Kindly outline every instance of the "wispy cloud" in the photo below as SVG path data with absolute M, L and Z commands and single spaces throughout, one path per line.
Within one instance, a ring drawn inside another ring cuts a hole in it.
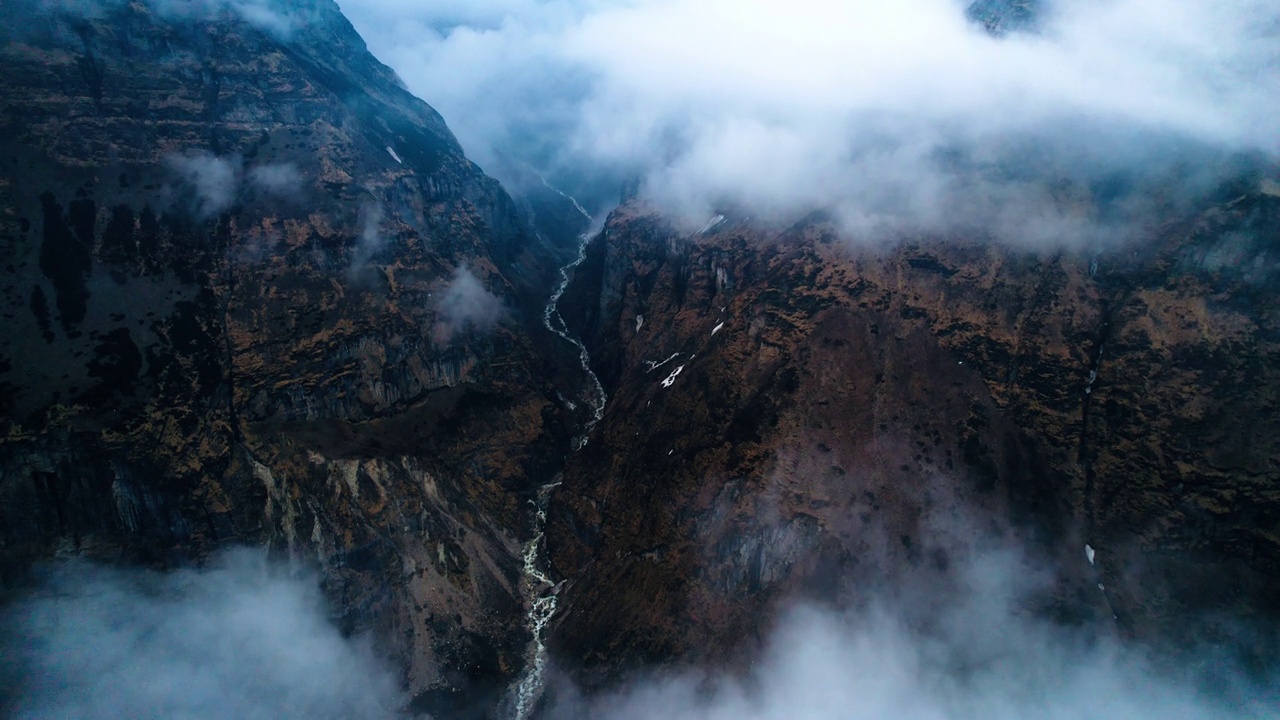
M 227 209 L 235 202 L 240 183 L 241 167 L 240 159 L 220 157 L 206 151 L 190 151 L 183 153 L 166 156 L 166 163 L 178 178 L 188 184 L 193 192 L 192 211 L 202 219 L 215 216 Z
M 353 281 L 359 280 L 363 272 L 377 257 L 386 245 L 386 239 L 380 230 L 384 217 L 383 207 L 380 203 L 369 201 L 360 206 L 359 216 L 360 232 L 350 252 L 349 279 Z
M 296 165 L 292 163 L 279 163 L 251 167 L 248 172 L 248 178 L 252 185 L 269 194 L 279 197 L 290 198 L 298 196 L 302 190 L 303 178 Z
M 487 289 L 469 267 L 462 265 L 455 269 L 453 276 L 437 295 L 435 305 L 438 320 L 432 333 L 443 342 L 448 343 L 456 333 L 468 330 L 481 333 L 489 331 L 507 312 L 501 299 Z
M 292 9 L 290 3 L 271 0 L 205 0 L 206 4 L 213 8 L 223 3 L 251 24 L 281 39 L 289 39 L 302 22 Z

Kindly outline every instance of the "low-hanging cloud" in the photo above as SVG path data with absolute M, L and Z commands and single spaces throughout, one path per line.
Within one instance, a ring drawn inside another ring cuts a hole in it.
M 197 219 L 205 220 L 219 215 L 246 197 L 242 191 L 250 190 L 270 200 L 296 200 L 301 197 L 304 186 L 304 178 L 295 163 L 282 163 L 255 165 L 245 168 L 242 158 L 238 155 L 218 156 L 206 150 L 194 149 L 166 155 L 164 161 L 176 183 L 166 191 Z M 365 227 L 363 235 L 376 234 L 376 226 L 371 230 Z
M 106 718 L 183 717 L 234 719 L 392 717 L 403 700 L 394 673 L 362 642 L 344 637 L 330 622 L 317 584 L 310 578 L 295 578 L 265 562 L 260 554 L 242 550 L 225 555 L 206 569 L 166 573 L 106 568 L 79 561 L 46 568 L 46 578 L 36 590 L 1 610 L 6 629 L 1 633 L 7 716 L 21 718 L 52 717 Z
M 365 271 L 377 258 L 388 243 L 381 229 L 384 217 L 384 213 L 381 203 L 366 201 L 359 209 L 360 234 L 357 238 L 350 252 L 350 264 L 348 270 L 348 279 L 353 282 L 359 282 L 366 279 Z
M 191 209 L 198 218 L 205 219 L 215 216 L 227 209 L 235 202 L 240 185 L 241 163 L 239 158 L 219 157 L 207 151 L 190 151 L 166 155 L 165 162 L 176 176 L 190 186 L 193 193 Z
M 476 275 L 465 265 L 460 265 L 455 271 L 452 277 L 438 294 L 435 304 L 437 321 L 432 333 L 446 344 L 458 332 L 469 330 L 483 333 L 491 329 L 507 312 L 503 301 L 487 289 Z
M 225 4 L 249 23 L 283 40 L 289 39 L 297 28 L 300 22 L 287 3 L 275 2 L 271 0 L 231 0 Z M 217 0 L 205 0 L 210 7 L 217 7 Z
M 786 611 L 772 632 L 766 649 L 748 672 L 737 676 L 704 671 L 660 674 L 632 680 L 621 690 L 585 701 L 562 686 L 558 693 L 562 699 L 551 717 L 626 720 L 994 720 L 1112 718 L 1131 720 L 1225 720 L 1244 717 L 1266 720 L 1280 718 L 1276 694 L 1241 674 L 1226 657 L 1203 656 L 1203 668 L 1159 662 L 1110 638 L 1041 620 L 1025 609 L 1026 593 L 1033 592 L 1035 570 L 1007 552 L 979 555 L 960 570 L 957 586 L 944 590 L 932 583 L 882 600 L 855 614 L 806 604 Z
M 1274 5 L 1254 0 L 1225 5 L 1186 0 L 1051 0 L 1041 3 L 1037 31 L 995 37 L 964 16 L 967 3 L 956 0 L 802 0 L 792 3 L 748 3 L 719 0 L 513 0 L 490 4 L 342 0 L 342 6 L 379 56 L 397 69 L 412 90 L 440 109 L 468 151 L 489 168 L 515 156 L 563 180 L 639 176 L 642 195 L 683 216 L 702 222 L 715 208 L 734 207 L 783 219 L 814 210 L 832 211 L 850 230 L 943 230 L 973 227 L 1007 236 L 1063 240 L 1158 208 L 1178 198 L 1145 199 L 1154 187 L 1199 192 L 1239 170 L 1240 156 L 1273 158 L 1280 149 L 1272 118 L 1280 113 L 1280 31 Z
M 295 163 L 277 163 L 252 167 L 248 173 L 250 182 L 257 188 L 268 194 L 284 198 L 294 198 L 300 194 L 303 186 L 303 178 Z

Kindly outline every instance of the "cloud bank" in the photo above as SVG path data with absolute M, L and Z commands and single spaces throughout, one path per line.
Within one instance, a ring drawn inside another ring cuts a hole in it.
M 831 210 L 852 230 L 979 228 L 1008 236 L 1065 238 L 1175 202 L 1179 191 L 1198 194 L 1239 171 L 1241 157 L 1274 158 L 1280 147 L 1273 120 L 1280 112 L 1280 26 L 1274 4 L 1249 0 L 1224 5 L 1193 0 L 1059 0 L 1042 3 L 1036 32 L 994 37 L 964 15 L 966 3 L 955 0 L 798 0 L 792 3 L 746 3 L 729 0 L 507 0 L 483 5 L 385 0 L 341 0 L 342 7 L 379 57 L 399 71 L 409 88 L 439 109 L 471 155 L 493 172 L 515 157 L 603 203 L 617 192 L 600 181 L 639 177 L 641 195 L 699 224 L 716 209 L 737 206 L 757 215 L 791 218 L 813 210 Z
M 110 569 L 80 562 L 54 566 L 38 590 L 3 609 L 4 631 L 0 633 L 6 716 L 20 718 L 55 717 L 100 718 L 190 717 L 226 719 L 392 717 L 402 699 L 394 675 L 363 643 L 343 637 L 330 622 L 316 583 L 291 577 L 246 550 L 228 554 L 206 570 L 180 570 L 168 574 Z
M 1225 720 L 1244 717 L 1265 720 L 1280 718 L 1279 696 L 1244 679 L 1226 658 L 1204 654 L 1204 667 L 1173 667 L 1150 660 L 1112 640 L 1038 620 L 1024 609 L 1034 581 L 1026 581 L 1027 567 L 1006 553 L 983 555 L 961 570 L 958 587 L 948 592 L 931 583 L 855 614 L 808 606 L 794 608 L 775 626 L 764 654 L 743 677 L 701 672 L 658 675 L 634 681 L 620 691 L 588 701 L 559 689 L 562 699 L 550 717 L 616 720 L 998 720 L 1102 718 L 1132 720 Z

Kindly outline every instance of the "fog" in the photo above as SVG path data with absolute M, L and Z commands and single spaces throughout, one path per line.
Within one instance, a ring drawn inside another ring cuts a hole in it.
M 651 673 L 631 677 L 620 689 L 587 699 L 560 680 L 544 716 L 557 719 L 650 720 L 991 720 L 1110 718 L 1132 720 L 1280 718 L 1280 686 L 1248 681 L 1222 649 L 1204 648 L 1193 667 L 1122 645 L 1101 627 L 1071 628 L 1045 622 L 1026 608 L 1046 590 L 1048 573 L 1026 557 L 1007 551 L 987 551 L 959 564 L 948 581 L 908 582 L 855 613 L 800 603 L 770 627 L 765 650 L 744 674 L 732 675 L 711 670 Z M 205 569 L 162 573 L 107 568 L 80 561 L 45 566 L 37 588 L 1 609 L 0 667 L 7 717 L 371 718 L 396 716 L 404 702 L 392 670 L 361 640 L 342 637 L 330 620 L 314 576 L 297 577 L 263 560 L 261 553 L 239 550 L 222 556 Z
M 244 550 L 226 554 L 204 570 L 181 570 L 165 574 L 148 571 L 112 569 L 80 561 L 45 566 L 42 581 L 34 591 L 3 609 L 2 665 L 7 701 L 5 715 L 20 718 L 122 718 L 173 717 L 245 719 L 250 718 L 374 718 L 391 716 L 402 700 L 392 669 L 373 655 L 367 642 L 344 638 L 330 621 L 315 577 L 294 577 L 262 560 L 261 554 Z
M 959 569 L 955 585 L 924 582 L 911 591 L 890 593 L 856 613 L 803 604 L 786 611 L 768 634 L 767 649 L 743 676 L 704 671 L 654 673 L 628 681 L 622 690 L 586 700 L 561 682 L 551 717 L 621 720 L 1009 720 L 1041 719 L 1212 720 L 1234 718 L 1280 719 L 1280 692 L 1248 679 L 1233 665 L 1229 652 L 1204 648 L 1195 667 L 1123 646 L 1099 626 L 1072 628 L 1052 624 L 1027 609 L 1043 583 L 1034 566 L 1012 552 L 996 552 L 976 557 Z
M 440 110 L 470 155 L 499 175 L 514 158 L 532 165 L 564 186 L 602 204 L 615 196 L 621 179 L 638 177 L 642 196 L 699 225 L 717 209 L 740 207 L 744 213 L 786 220 L 817 209 L 832 212 L 853 232 L 983 230 L 1014 240 L 1087 242 L 1080 234 L 1126 226 L 1188 195 L 1202 194 L 1280 151 L 1273 119 L 1280 110 L 1280 45 L 1275 4 L 1249 0 L 1227 4 L 1182 0 L 1059 0 L 1041 3 L 1037 31 L 994 37 L 964 16 L 965 3 L 954 0 L 800 0 L 790 3 L 744 3 L 727 0 L 510 0 L 484 4 L 395 0 L 341 0 L 340 4 L 378 56 L 397 70 L 410 89 Z
M 231 206 L 236 199 L 240 181 L 241 161 L 238 157 L 227 158 L 216 156 L 206 151 L 190 151 L 183 153 L 177 153 L 166 156 L 165 161 L 176 177 L 189 186 L 193 194 L 190 200 L 190 209 L 199 219 L 206 219 L 217 215 Z
M 468 266 L 463 265 L 456 268 L 451 278 L 437 295 L 434 306 L 439 320 L 433 329 L 433 336 L 447 344 L 456 333 L 467 331 L 482 333 L 489 331 L 507 313 L 502 300 L 488 290 Z
M 380 230 L 384 219 L 384 212 L 381 203 L 367 200 L 360 205 L 359 213 L 360 235 L 356 237 L 350 252 L 350 261 L 347 274 L 348 281 L 354 284 L 363 284 L 372 280 L 369 268 L 387 245 L 387 239 Z
M 251 168 L 248 174 L 251 183 L 256 187 L 266 193 L 281 198 L 296 198 L 300 196 L 303 188 L 303 178 L 295 163 L 278 163 L 258 166 Z
M 304 187 L 304 178 L 295 164 L 285 163 L 245 166 L 243 158 L 238 155 L 219 156 L 205 150 L 191 149 L 183 152 L 166 154 L 164 162 L 170 173 L 170 182 L 163 192 L 165 202 L 176 202 L 179 208 L 200 220 L 209 220 L 246 198 L 246 189 L 251 189 L 272 202 L 301 200 Z M 362 237 L 362 242 L 368 243 L 368 238 Z M 363 232 L 367 235 L 369 231 L 366 227 Z

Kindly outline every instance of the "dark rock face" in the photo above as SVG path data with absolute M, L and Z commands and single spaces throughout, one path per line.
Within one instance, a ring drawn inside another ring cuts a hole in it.
M 588 344 L 612 399 L 594 440 L 568 467 L 549 516 L 549 546 L 556 576 L 570 579 L 555 632 L 555 651 L 586 683 L 606 682 L 627 663 L 731 659 L 780 600 L 801 596 L 848 605 L 910 573 L 944 572 L 955 557 L 983 544 L 1021 546 L 1058 575 L 1043 610 L 1056 617 L 1170 647 L 1230 639 L 1256 660 L 1270 657 L 1267 636 L 1280 603 L 1280 549 L 1273 520 L 1280 511 L 1278 452 L 1280 197 L 1252 191 L 1099 257 L 1058 251 L 1038 254 L 960 240 L 905 243 L 886 249 L 854 245 L 819 218 L 779 231 L 730 221 L 691 237 L 634 202 L 616 211 L 590 249 L 561 307 Z M 1085 559 L 1085 542 L 1096 549 L 1096 566 Z
M 283 27 L 254 25 L 226 5 L 175 16 L 173 6 L 124 1 L 88 4 L 9 2 L 0 61 L 0 298 L 5 340 L 0 356 L 0 566 L 10 584 L 35 560 L 68 553 L 165 565 L 192 560 L 228 544 L 251 543 L 320 567 L 345 629 L 375 629 L 387 652 L 401 659 L 411 692 L 454 690 L 486 676 L 498 687 L 521 667 L 527 636 L 521 625 L 519 541 L 529 527 L 523 493 L 551 476 L 570 436 L 553 388 L 561 366 L 539 353 L 541 298 L 558 256 L 527 228 L 504 191 L 466 159 L 441 119 L 368 54 L 361 40 L 330 0 L 281 4 L 299 22 Z M 462 266 L 506 307 L 496 324 L 453 326 L 437 301 Z
M 1007 33 L 1034 29 L 1037 25 L 1042 8 L 1042 0 L 977 0 L 966 8 L 966 17 L 971 21 L 979 24 L 996 37 Z

